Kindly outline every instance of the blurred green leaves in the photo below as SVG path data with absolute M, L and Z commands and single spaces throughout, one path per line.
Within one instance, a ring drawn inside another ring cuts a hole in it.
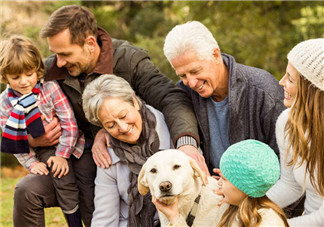
M 23 34 L 33 39 L 39 47 L 44 57 L 50 54 L 45 40 L 41 40 L 38 36 L 41 27 L 46 21 L 50 13 L 61 6 L 69 4 L 77 4 L 89 7 L 95 15 L 99 25 L 106 29 L 112 36 L 121 39 L 126 39 L 148 51 L 153 61 L 159 66 L 161 70 L 171 78 L 177 80 L 172 69 L 163 56 L 163 46 L 164 38 L 171 29 L 177 24 L 192 20 L 197 20 L 202 22 L 211 30 L 218 42 L 222 51 L 233 55 L 238 62 L 249 65 L 262 68 L 273 73 L 278 79 L 284 73 L 286 62 L 286 55 L 293 46 L 302 40 L 312 38 L 324 36 L 324 3 L 319 1 L 315 2 L 305 1 L 278 1 L 260 2 L 248 1 L 238 2 L 228 1 L 224 2 L 220 1 L 73 1 L 39 2 L 9 2 L 3 1 L 2 12 L 8 8 L 15 12 L 25 12 L 24 16 L 20 17 L 11 16 L 1 19 L 1 39 L 4 35 L 17 34 Z M 39 23 L 32 23 L 35 19 Z
M 107 30 L 112 37 L 128 40 L 135 45 L 147 50 L 153 62 L 168 76 L 175 81 L 178 79 L 173 70 L 163 55 L 163 46 L 165 35 L 176 25 L 191 20 L 199 20 L 209 28 L 220 45 L 221 51 L 232 55 L 236 58 L 237 62 L 265 69 L 275 75 L 278 80 L 284 73 L 287 62 L 286 55 L 292 47 L 302 40 L 324 36 L 324 2 L 318 1 L 245 1 L 240 2 L 228 1 L 69 1 L 17 2 L 1 1 L 1 18 L 1 38 L 13 34 L 22 34 L 32 38 L 40 49 L 44 57 L 49 55 L 46 41 L 39 38 L 38 34 L 42 26 L 46 21 L 51 12 L 64 5 L 77 4 L 89 7 L 95 15 L 99 25 Z M 3 12 L 9 9 L 18 12 L 16 16 Z

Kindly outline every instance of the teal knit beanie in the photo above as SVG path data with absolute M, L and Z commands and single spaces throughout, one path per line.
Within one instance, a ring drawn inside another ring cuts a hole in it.
M 251 197 L 256 198 L 264 196 L 269 189 L 277 182 L 280 174 L 280 168 L 278 158 L 272 149 L 267 145 L 257 140 L 249 139 L 250 140 L 245 140 L 232 145 L 225 151 L 220 160 L 220 169 L 222 174 L 236 187 Z

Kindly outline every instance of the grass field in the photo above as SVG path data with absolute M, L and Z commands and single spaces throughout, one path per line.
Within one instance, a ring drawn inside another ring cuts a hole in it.
M 0 227 L 12 227 L 13 225 L 12 219 L 13 201 L 13 195 L 15 186 L 19 179 L 26 175 L 26 171 L 22 167 L 18 167 L 14 169 L 5 167 L 4 166 L 1 170 L 1 218 Z M 45 217 L 46 227 L 66 227 L 67 225 L 65 221 L 64 217 L 59 207 L 53 208 L 45 208 Z

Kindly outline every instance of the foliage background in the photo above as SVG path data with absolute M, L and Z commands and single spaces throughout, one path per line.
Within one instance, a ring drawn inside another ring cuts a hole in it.
M 222 52 L 228 53 L 234 56 L 238 62 L 249 65 L 262 68 L 270 72 L 279 79 L 284 72 L 286 64 L 286 55 L 293 46 L 302 40 L 324 36 L 324 2 L 320 1 L 242 1 L 238 2 L 232 1 L 42 1 L 1 1 L 1 38 L 7 37 L 13 34 L 22 34 L 32 38 L 40 49 L 44 57 L 50 54 L 48 50 L 46 40 L 39 38 L 38 33 L 52 11 L 64 5 L 71 4 L 83 5 L 89 7 L 95 15 L 99 25 L 107 30 L 112 37 L 128 40 L 134 44 L 148 51 L 154 63 L 167 75 L 174 80 L 178 80 L 163 54 L 163 44 L 165 36 L 176 25 L 191 20 L 197 20 L 202 22 L 211 30 L 219 44 Z
M 126 40 L 148 51 L 153 62 L 170 78 L 174 81 L 179 80 L 163 54 L 164 39 L 168 32 L 176 25 L 192 20 L 198 20 L 205 24 L 211 31 L 218 42 L 222 52 L 233 55 L 237 62 L 248 65 L 265 69 L 271 73 L 279 80 L 284 73 L 287 62 L 286 55 L 292 47 L 301 41 L 312 38 L 324 37 L 324 2 L 320 1 L 28 1 L 0 0 L 1 11 L 1 40 L 15 34 L 24 35 L 32 39 L 39 48 L 43 57 L 50 55 L 46 40 L 39 37 L 39 32 L 51 13 L 63 5 L 74 4 L 87 6 L 95 15 L 99 25 L 107 30 L 112 37 Z M 16 160 L 2 154 L 1 164 L 6 165 L 17 165 Z M 1 84 L 1 91 L 6 87 Z
M 89 7 L 96 17 L 99 25 L 107 30 L 113 37 L 126 40 L 148 51 L 153 62 L 170 78 L 174 81 L 179 80 L 163 54 L 163 45 L 165 36 L 174 26 L 192 20 L 198 20 L 205 24 L 211 31 L 218 42 L 222 52 L 233 55 L 237 62 L 248 65 L 265 69 L 271 73 L 279 80 L 284 73 L 287 62 L 286 55 L 292 47 L 301 41 L 312 38 L 324 37 L 324 2 L 320 1 L 215 1 L 27 1 L 1 0 L 1 18 L 1 40 L 15 34 L 24 35 L 32 39 L 39 48 L 43 57 L 50 55 L 46 40 L 39 37 L 39 32 L 51 13 L 63 5 L 74 4 L 83 5 Z M 2 154 L 1 163 L 5 165 L 17 165 L 16 160 Z M 1 91 L 6 87 L 1 84 Z

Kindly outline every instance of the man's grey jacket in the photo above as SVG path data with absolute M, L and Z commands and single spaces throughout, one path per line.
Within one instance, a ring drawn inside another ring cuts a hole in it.
M 269 145 L 279 157 L 279 152 L 275 135 L 275 124 L 278 117 L 285 108 L 283 104 L 284 94 L 283 89 L 275 78 L 269 73 L 260 69 L 236 63 L 234 58 L 227 54 L 222 54 L 223 60 L 229 71 L 229 89 L 228 93 L 229 107 L 229 140 L 231 144 L 247 139 L 255 139 L 263 142 Z M 199 130 L 201 142 L 201 146 L 207 165 L 211 171 L 213 167 L 210 161 L 210 141 L 213 139 L 209 132 L 209 126 L 207 112 L 207 98 L 202 98 L 199 94 L 183 84 L 183 82 L 179 82 L 177 85 L 187 91 L 192 100 L 194 109 L 199 126 Z

